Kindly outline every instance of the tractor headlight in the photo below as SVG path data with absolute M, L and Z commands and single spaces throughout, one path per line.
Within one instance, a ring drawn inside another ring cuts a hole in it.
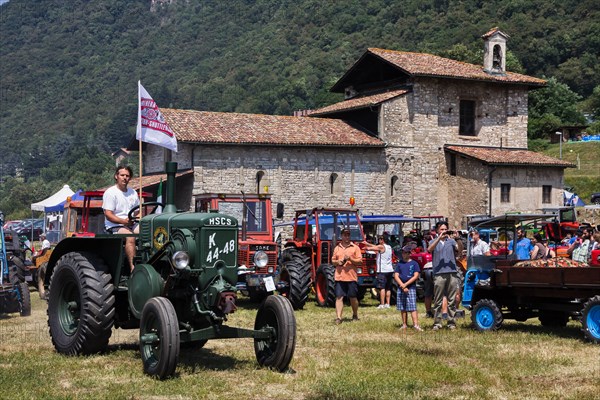
M 360 268 L 357 268 L 357 274 L 362 274 L 362 268 L 358 267 Z
M 268 262 L 268 255 L 263 251 L 257 251 L 254 255 L 254 263 L 257 267 L 261 268 L 266 266 Z
M 189 264 L 190 259 L 188 253 L 184 251 L 178 251 L 174 253 L 172 257 L 172 261 L 175 267 L 176 268 L 180 270 L 187 268 Z
M 375 272 L 376 271 L 372 268 L 369 268 L 369 275 L 373 275 Z
M 267 272 L 270 274 L 274 272 L 274 268 L 271 266 L 270 265 L 267 269 Z

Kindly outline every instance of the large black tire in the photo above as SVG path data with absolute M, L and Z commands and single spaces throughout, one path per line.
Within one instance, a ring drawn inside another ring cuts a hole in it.
M 48 298 L 47 291 L 46 293 L 45 286 L 45 278 L 47 266 L 47 262 L 45 262 L 39 267 L 37 275 L 37 282 L 38 292 L 41 300 L 47 300 Z
M 147 301 L 143 309 L 140 324 L 140 351 L 143 363 L 145 373 L 161 380 L 170 377 L 174 374 L 178 362 L 180 347 L 180 341 L 178 319 L 174 308 L 172 304 L 167 298 L 161 297 L 154 297 Z
M 31 306 L 30 291 L 27 282 L 20 282 L 16 288 L 18 292 L 19 312 L 21 316 L 31 316 Z
M 23 262 L 19 257 L 13 256 L 9 262 L 9 272 L 10 280 L 12 284 L 16 284 L 21 282 L 25 282 L 25 276 L 28 272 Z
M 266 327 L 272 329 L 274 335 L 269 339 L 254 339 L 254 346 L 257 362 L 262 366 L 270 367 L 279 371 L 286 371 L 294 354 L 296 341 L 296 321 L 293 309 L 291 303 L 283 296 L 276 295 L 268 297 L 258 310 L 255 321 L 254 330 L 261 330 Z
M 297 249 L 293 248 L 289 248 L 284 251 L 282 268 L 280 274 L 280 280 L 287 283 L 284 289 L 280 291 L 280 294 L 288 298 L 294 310 L 298 310 L 303 308 L 308 298 L 308 294 L 310 290 L 310 285 L 311 273 L 310 275 L 311 262 L 308 256 Z
M 24 265 L 20 259 L 13 257 L 9 270 L 9 280 L 13 287 L 12 300 L 21 316 L 31 316 L 31 306 L 30 291 L 24 275 Z
M 48 310 L 48 324 L 53 345 L 58 353 L 70 355 L 92 354 L 104 351 L 107 347 L 112 331 L 115 313 L 115 306 L 114 288 L 104 262 L 98 257 L 90 253 L 71 252 L 64 255 L 59 259 L 54 269 L 50 282 Z
M 317 304 L 322 307 L 334 307 L 336 302 L 335 287 L 335 268 L 329 264 L 322 264 L 317 271 L 315 286 L 316 298 Z
M 582 329 L 586 338 L 592 342 L 600 345 L 600 295 L 597 295 L 586 302 L 582 311 Z
M 472 326 L 479 331 L 493 331 L 499 329 L 503 322 L 502 312 L 495 301 L 488 299 L 482 299 L 477 301 L 471 313 Z
M 569 319 L 569 315 L 563 312 L 555 311 L 540 311 L 539 318 L 538 316 L 540 322 L 542 326 L 547 327 L 565 327 L 567 324 Z

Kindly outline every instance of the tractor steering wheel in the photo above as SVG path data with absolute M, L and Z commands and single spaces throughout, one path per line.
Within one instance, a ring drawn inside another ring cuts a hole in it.
M 127 216 L 129 221 L 136 223 L 139 221 L 139 217 L 136 215 L 138 210 L 140 209 L 140 205 L 136 205 L 136 206 L 132 208 L 129 212 Z M 147 215 L 155 213 L 155 212 L 159 206 L 164 208 L 164 203 L 155 201 L 151 202 L 146 202 L 142 205 L 145 206 L 154 206 L 154 208 Z

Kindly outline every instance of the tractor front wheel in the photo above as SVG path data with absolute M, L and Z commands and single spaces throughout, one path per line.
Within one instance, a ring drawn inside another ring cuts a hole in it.
M 140 351 L 143 363 L 145 373 L 162 380 L 173 375 L 177 365 L 180 348 L 180 340 L 178 323 L 178 319 L 174 308 L 172 304 L 167 298 L 161 297 L 154 297 L 146 302 L 143 309 L 140 324 Z
M 317 304 L 322 307 L 331 307 L 335 306 L 336 297 L 335 294 L 335 278 L 334 280 L 335 270 L 332 264 L 324 264 L 319 267 L 316 276 L 316 280 L 315 287 Z
M 106 267 L 102 260 L 93 254 L 87 253 L 72 252 L 66 254 L 59 259 L 53 272 L 50 282 L 49 298 L 47 315 L 50 334 L 55 349 L 62 354 L 73 355 L 98 353 L 105 350 L 112 332 L 115 312 L 114 304 L 115 300 L 110 274 L 105 273 Z
M 599 295 L 592 298 L 586 302 L 582 311 L 582 329 L 586 338 L 594 343 L 600 344 L 600 295 Z
M 272 334 L 269 339 L 254 339 L 254 346 L 257 362 L 262 366 L 273 368 L 279 371 L 285 371 L 288 367 L 294 353 L 296 341 L 296 321 L 293 309 L 291 303 L 283 296 L 276 295 L 274 296 L 269 296 L 261 305 L 257 313 L 254 328 L 256 330 L 271 330 Z
M 495 301 L 488 299 L 481 299 L 474 305 L 471 315 L 472 324 L 477 331 L 491 331 L 499 329 L 501 327 L 503 320 L 502 314 L 500 309 Z
M 289 299 L 292 305 L 293 309 L 297 310 L 303 308 L 308 298 L 308 294 L 310 290 L 310 280 L 311 276 L 310 271 L 311 266 L 309 256 L 294 248 L 290 248 L 285 250 L 283 258 L 284 260 L 280 275 L 280 280 L 288 283 L 280 293 Z

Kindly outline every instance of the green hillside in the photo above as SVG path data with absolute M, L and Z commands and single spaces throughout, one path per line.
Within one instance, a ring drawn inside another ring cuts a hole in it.
M 600 192 L 600 142 L 568 142 L 562 144 L 562 154 L 564 160 L 574 163 L 578 167 L 572 168 L 565 169 L 565 186 L 572 187 L 582 200 L 588 205 L 590 201 L 591 193 Z M 558 158 L 560 150 L 559 144 L 552 144 L 542 153 Z
M 294 110 L 316 108 L 341 99 L 328 90 L 368 47 L 432 53 L 471 62 L 482 63 L 482 34 L 497 26 L 510 35 L 507 59 L 510 69 L 541 77 L 554 77 L 586 99 L 600 83 L 600 13 L 597 0 L 534 0 L 530 1 L 366 0 L 324 1 L 308 0 L 240 0 L 218 1 L 196 0 L 12 0 L 0 6 L 0 177 L 0 206 L 9 211 L 28 201 L 33 192 L 38 199 L 66 182 L 75 187 L 95 184 L 99 176 L 110 177 L 110 153 L 127 143 L 134 134 L 138 79 L 161 106 L 201 110 L 291 115 Z M 15 181 L 25 183 L 19 200 L 12 199 Z M 82 152 L 90 159 L 81 167 L 71 169 Z

